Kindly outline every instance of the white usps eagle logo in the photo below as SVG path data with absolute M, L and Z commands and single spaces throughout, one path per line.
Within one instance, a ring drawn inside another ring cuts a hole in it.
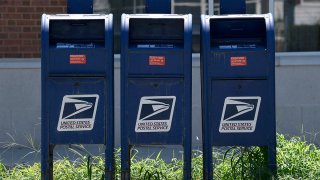
M 173 115 L 175 106 L 176 98 L 175 96 L 143 96 L 145 97 L 141 97 L 138 111 L 135 129 L 135 132 L 166 132 L 170 131 Z
M 250 96 L 248 97 L 226 97 L 224 103 L 219 129 L 220 134 L 221 133 L 247 133 L 254 132 L 255 130 L 256 125 L 260 107 L 261 97 L 257 96 Z
M 100 96 L 96 94 L 93 94 L 89 95 L 65 95 L 63 98 L 60 112 L 58 125 L 57 128 L 58 131 L 77 131 L 92 130 L 93 128 L 96 114 L 99 97 Z

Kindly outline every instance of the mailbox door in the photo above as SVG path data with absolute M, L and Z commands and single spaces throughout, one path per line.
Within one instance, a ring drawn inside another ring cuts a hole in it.
M 268 135 L 272 127 L 271 113 L 270 102 L 268 99 L 268 85 L 267 80 L 256 80 L 212 80 L 211 89 L 211 97 L 209 113 L 212 130 L 212 140 L 214 145 L 223 146 L 233 145 L 248 146 L 253 145 L 257 146 L 262 145 L 267 145 L 272 140 Z
M 103 78 L 49 78 L 47 83 L 48 83 L 47 105 L 49 128 L 52 133 L 50 133 L 50 143 L 55 144 L 105 144 L 105 138 L 106 112 L 106 101 L 105 97 L 106 89 L 106 80 Z
M 169 79 L 155 78 L 130 78 L 128 81 L 128 86 L 126 89 L 127 102 L 126 103 L 126 118 L 127 122 L 125 124 L 129 139 L 129 144 L 143 145 L 144 144 L 156 145 L 163 144 L 182 144 L 184 131 L 184 100 L 184 82 L 182 78 L 173 78 Z

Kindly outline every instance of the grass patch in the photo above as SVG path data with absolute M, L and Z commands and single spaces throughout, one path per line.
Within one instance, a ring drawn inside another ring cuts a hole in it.
M 316 146 L 307 143 L 299 138 L 295 137 L 288 140 L 282 135 L 277 134 L 277 163 L 278 167 L 277 172 L 278 179 L 288 180 L 295 179 L 320 179 L 320 151 Z M 266 168 L 262 149 L 258 147 L 249 148 L 241 147 L 232 147 L 225 152 L 220 154 L 214 153 L 215 163 L 214 175 L 216 179 L 266 179 L 270 174 Z M 132 179 L 182 179 L 183 175 L 183 161 L 173 157 L 169 163 L 160 158 L 161 152 L 155 156 L 142 159 L 137 159 L 135 155 L 131 159 L 132 166 L 131 171 Z M 75 161 L 71 161 L 65 158 L 54 162 L 54 175 L 55 179 L 63 180 L 94 179 L 100 179 L 104 178 L 103 172 L 104 166 L 104 159 L 99 156 L 92 157 L 90 156 L 82 156 Z M 7 169 L 4 165 L 0 163 L 0 179 L 17 180 L 31 180 L 40 179 L 40 163 L 36 163 L 32 165 L 17 165 L 11 169 Z M 193 151 L 192 168 L 192 179 L 202 179 L 202 151 Z M 116 179 L 120 179 L 120 148 L 115 151 L 116 171 Z
M 272 175 L 270 171 L 267 166 L 267 161 L 265 157 L 264 158 L 264 153 L 267 148 L 263 147 L 232 147 L 225 151 L 222 160 L 221 158 L 216 160 L 218 162 L 214 171 L 214 179 L 271 179 Z
M 277 160 L 278 172 L 279 176 L 283 179 L 309 179 L 311 180 L 316 179 L 320 180 L 320 149 L 313 145 L 301 140 L 300 138 L 296 137 L 291 138 L 290 140 L 286 140 L 283 135 L 277 135 Z

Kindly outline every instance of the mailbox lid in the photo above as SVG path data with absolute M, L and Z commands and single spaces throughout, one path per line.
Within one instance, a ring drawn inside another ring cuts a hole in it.
M 102 74 L 106 74 L 108 66 L 113 67 L 113 18 L 112 14 L 108 15 L 86 14 L 62 14 L 60 15 L 43 15 L 42 24 L 42 46 L 43 50 L 42 57 L 44 68 L 46 68 L 46 73 L 53 74 L 68 74 L 83 75 Z
M 272 75 L 274 67 L 274 34 L 272 16 L 271 14 L 266 14 L 264 15 L 237 15 L 215 16 L 202 16 L 202 45 L 201 47 L 203 56 L 202 60 L 205 68 L 209 76 L 232 78 L 263 78 Z
M 129 48 L 135 49 L 136 48 L 140 49 L 141 48 L 152 49 L 156 48 L 165 49 L 179 48 L 183 48 L 185 39 L 184 35 L 185 33 L 185 23 L 186 23 L 184 18 L 179 18 L 174 16 L 171 18 L 152 18 L 153 16 L 141 18 L 130 18 L 129 23 L 128 29 L 129 36 L 128 38 Z
M 184 111 L 185 107 L 184 90 L 184 82 L 182 78 L 172 78 L 168 79 L 160 78 L 130 78 L 128 81 L 128 87 L 125 95 L 127 98 L 125 107 L 126 111 L 125 116 L 126 122 L 122 122 L 122 131 L 127 132 L 129 144 L 144 145 L 148 144 L 152 145 L 171 144 L 182 144 L 183 140 L 185 122 Z
M 273 142 L 272 136 L 273 138 L 275 119 L 273 106 L 272 93 L 270 93 L 270 85 L 267 80 L 259 79 L 261 80 L 211 80 L 211 87 L 209 107 L 209 116 L 208 120 L 210 125 L 212 140 L 213 145 L 222 146 L 236 145 L 243 146 L 252 146 L 267 145 Z
M 191 15 L 179 15 L 157 14 L 142 14 L 130 15 L 124 14 L 122 17 L 122 51 L 121 58 L 122 65 L 126 67 L 126 73 L 134 75 L 143 74 L 176 75 L 185 73 L 186 67 L 191 67 L 191 44 L 192 34 Z
M 107 91 L 106 79 L 102 78 L 49 78 L 47 82 L 48 91 L 46 95 L 47 102 L 46 107 L 48 117 L 50 136 L 50 143 L 55 144 L 73 144 L 77 143 L 82 144 L 105 144 L 106 124 L 106 117 L 107 109 L 112 109 L 106 105 L 106 101 L 111 101 L 111 99 L 106 99 L 106 89 Z
M 258 50 L 263 49 L 261 50 L 267 49 L 267 23 L 265 17 L 255 17 L 257 16 L 249 17 L 245 17 L 241 16 L 232 18 L 227 16 L 226 18 L 220 17 L 218 18 L 214 17 L 210 18 L 209 22 L 210 24 L 210 44 L 211 49 L 216 50 L 224 51 L 237 50 Z

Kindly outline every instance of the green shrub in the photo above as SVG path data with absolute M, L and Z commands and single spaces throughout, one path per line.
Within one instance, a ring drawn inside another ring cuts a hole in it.
M 225 153 L 222 159 L 215 160 L 218 162 L 214 171 L 214 179 L 253 179 L 271 179 L 272 175 L 270 171 L 267 166 L 267 160 L 265 154 L 267 148 L 261 147 L 230 147 Z
M 7 170 L 5 166 L 1 163 L 1 160 L 0 163 L 0 180 L 2 176 L 3 179 L 6 175 Z
M 316 146 L 307 143 L 299 138 L 295 137 L 288 140 L 282 135 L 277 135 L 277 179 L 289 180 L 296 179 L 320 179 L 320 151 Z M 216 152 L 213 154 L 215 164 L 214 175 L 215 179 L 268 179 L 272 179 L 270 172 L 266 167 L 265 149 L 258 147 L 232 147 L 223 153 Z M 160 158 L 161 152 L 155 156 L 151 156 L 144 159 L 137 159 L 138 152 L 135 152 L 131 160 L 131 173 L 132 179 L 153 179 L 151 180 L 166 179 L 170 180 L 178 179 L 182 179 L 183 175 L 183 161 L 174 157 L 169 163 Z M 54 175 L 55 179 L 63 180 L 94 179 L 104 179 L 104 159 L 100 156 L 90 157 L 92 156 L 82 156 L 75 161 L 71 161 L 66 158 L 54 162 Z M 40 163 L 36 163 L 32 165 L 17 165 L 11 169 L 7 169 L 0 161 L 0 179 L 11 180 L 33 180 L 40 179 Z M 203 168 L 202 163 L 202 151 L 193 151 L 192 168 L 192 179 L 202 179 Z M 120 148 L 115 151 L 116 173 L 116 179 L 120 179 Z
M 289 140 L 285 139 L 284 135 L 277 135 L 277 165 L 278 167 L 277 172 L 280 179 L 309 179 L 311 180 L 316 179 L 320 179 L 320 149 L 316 149 L 318 148 L 312 144 L 309 144 L 297 137 L 294 137 Z
M 3 177 L 3 179 L 10 180 L 31 180 L 40 179 L 41 176 L 40 171 L 40 163 L 36 163 L 30 166 L 24 165 L 16 165 L 13 169 L 7 170 L 6 174 Z

